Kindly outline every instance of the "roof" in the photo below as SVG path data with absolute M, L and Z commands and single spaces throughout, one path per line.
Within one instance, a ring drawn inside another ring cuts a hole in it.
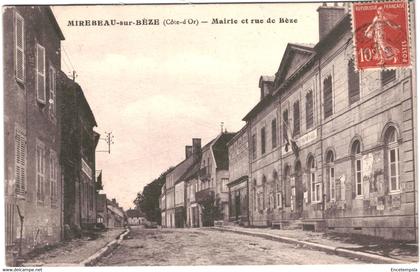
M 302 65 L 292 74 L 287 78 L 280 80 L 281 84 L 276 88 L 275 93 L 276 95 L 281 90 L 287 87 L 291 83 L 292 83 L 294 79 L 309 68 L 314 64 L 316 59 L 319 58 L 320 53 L 328 47 L 333 45 L 335 40 L 338 38 L 340 33 L 345 31 L 351 28 L 351 23 L 350 14 L 346 13 L 328 33 L 313 47 L 314 52 L 310 58 L 308 58 L 307 62 Z
M 65 38 L 53 13 L 51 7 L 48 6 L 46 9 L 47 11 L 47 13 L 52 24 L 59 36 L 61 40 L 65 40 Z
M 292 73 L 297 70 L 306 63 L 309 58 L 313 56 L 315 52 L 313 45 L 311 46 L 305 44 L 292 43 L 288 43 L 282 58 L 280 65 L 276 74 L 276 80 L 281 82 L 286 79 Z
M 227 146 L 230 146 L 231 145 L 239 138 L 245 133 L 248 126 L 247 122 L 235 135 L 227 144 Z
M 140 210 L 134 209 L 130 209 L 126 211 L 127 217 L 144 217 L 144 215 Z
M 201 164 L 199 160 L 195 162 L 186 172 L 180 179 L 180 180 L 184 180 L 187 181 L 192 179 L 197 176 L 198 173 L 200 169 Z
M 97 123 L 95 117 L 91 108 L 84 94 L 84 92 L 80 85 L 69 78 L 67 76 L 64 72 L 60 71 L 59 70 L 59 75 L 63 82 L 64 82 L 65 86 L 64 86 L 67 90 L 72 91 L 81 99 L 81 101 L 86 109 L 89 116 L 93 122 L 94 126 L 97 126 Z
M 216 163 L 216 168 L 219 170 L 225 170 L 229 169 L 229 161 L 227 143 L 237 134 L 235 133 L 222 133 L 217 139 L 212 146 L 212 149 L 213 153 Z
M 197 156 L 193 154 L 179 163 L 179 164 L 174 167 L 174 169 L 169 172 L 166 176 L 167 179 L 168 175 L 173 175 L 174 180 L 174 184 L 175 184 L 179 183 L 186 174 L 191 167 L 198 161 L 201 159 L 201 155 Z
M 274 96 L 271 94 L 267 94 L 264 98 L 259 101 L 246 115 L 242 120 L 244 121 L 248 121 L 252 118 L 268 105 L 274 100 Z

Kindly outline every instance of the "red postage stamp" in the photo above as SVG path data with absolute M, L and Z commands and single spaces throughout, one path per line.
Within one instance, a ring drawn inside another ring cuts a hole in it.
M 395 1 L 393 2 L 381 2 L 359 3 L 354 3 L 352 13 L 355 50 L 357 64 L 356 68 L 360 70 L 374 68 L 398 68 L 411 67 L 408 22 L 408 13 L 407 2 L 403 1 Z

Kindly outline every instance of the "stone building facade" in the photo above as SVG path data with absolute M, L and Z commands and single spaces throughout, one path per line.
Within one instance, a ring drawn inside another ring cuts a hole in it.
M 408 240 L 416 239 L 417 227 L 417 215 L 415 207 L 415 103 L 413 73 L 412 69 L 355 71 L 354 66 L 352 36 L 350 15 L 345 7 L 323 5 L 318 10 L 319 15 L 320 39 L 316 45 L 288 44 L 272 85 L 259 102 L 244 119 L 248 124 L 250 148 L 250 220 L 252 225 L 265 226 L 276 224 L 283 226 L 296 221 L 306 229 L 373 235 L 391 239 Z M 278 136 L 275 147 L 273 135 Z
M 240 225 L 249 226 L 249 197 L 248 193 L 249 189 L 249 156 L 248 129 L 245 125 L 227 144 L 229 160 L 229 181 L 228 185 L 229 195 L 229 221 L 234 222 Z
M 96 196 L 97 194 L 95 169 L 96 159 L 95 152 L 99 139 L 99 134 L 92 129 L 97 126 L 96 120 L 80 86 L 60 71 L 59 75 L 58 85 L 62 90 L 63 102 L 60 110 L 62 122 L 62 135 L 66 135 L 62 140 L 61 150 L 62 148 L 61 159 L 63 167 L 64 187 L 64 224 L 68 224 L 70 228 L 93 228 L 97 221 L 96 208 Z
M 14 7 L 4 7 L 3 12 L 4 101 L 5 179 L 5 224 L 6 236 L 5 242 L 7 249 L 21 249 L 23 253 L 36 247 L 57 242 L 62 238 L 63 204 L 62 178 L 60 163 L 60 144 L 61 138 L 60 127 L 61 123 L 58 113 L 58 106 L 61 102 L 61 91 L 56 84 L 56 77 L 61 68 L 61 42 L 64 37 L 50 8 L 46 6 L 18 6 Z
M 186 158 L 172 169 L 171 171 L 166 174 L 166 180 L 165 184 L 162 188 L 162 195 L 160 196 L 161 202 L 161 206 L 162 226 L 170 228 L 179 227 L 185 227 L 186 222 L 185 199 L 185 182 L 184 177 L 195 163 L 201 159 L 201 139 L 193 137 L 191 146 L 186 146 Z

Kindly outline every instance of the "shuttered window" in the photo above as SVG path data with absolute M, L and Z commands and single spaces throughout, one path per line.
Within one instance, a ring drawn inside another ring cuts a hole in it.
M 24 195 L 26 191 L 26 138 L 24 134 L 20 130 L 16 130 L 15 137 L 15 193 L 18 195 Z
M 271 124 L 272 140 L 272 148 L 274 149 L 277 145 L 277 126 L 276 119 L 275 119 L 273 120 L 272 120 Z
M 45 148 L 43 144 L 39 142 L 38 142 L 36 146 L 36 168 L 37 174 L 36 178 L 37 200 L 40 202 L 44 202 L 45 192 Z
M 349 104 L 351 104 L 360 100 L 360 87 L 359 76 L 359 72 L 355 70 L 354 64 L 354 60 L 352 58 L 348 63 L 348 86 L 349 100 Z
M 257 145 L 256 136 L 254 133 L 252 136 L 252 158 L 255 159 L 256 159 L 257 149 Z
M 36 50 L 36 83 L 37 97 L 38 101 L 45 104 L 46 103 L 46 99 L 45 78 L 45 48 L 38 44 L 37 43 Z
M 293 129 L 294 127 L 293 134 L 295 136 L 300 134 L 300 108 L 299 101 L 296 101 L 293 106 Z
M 58 173 L 58 164 L 56 152 L 52 150 L 50 150 L 50 190 L 51 204 L 54 206 L 55 203 L 56 205 L 58 193 L 57 187 Z
M 54 68 L 50 66 L 49 71 L 49 111 L 51 116 L 55 116 L 56 114 L 56 72 Z
M 261 129 L 261 154 L 265 154 L 266 148 L 266 138 L 265 127 L 264 127 L 262 128 Z
M 324 79 L 323 84 L 324 105 L 324 118 L 326 118 L 330 117 L 333 113 L 333 109 L 332 90 L 332 78 L 333 77 L 329 76 L 328 77 Z
M 288 110 L 284 110 L 283 113 L 283 142 L 286 143 L 287 141 L 287 134 L 288 118 Z
M 314 92 L 310 91 L 306 94 L 306 129 L 309 129 L 313 127 L 314 118 L 313 115 L 313 93 Z
M 24 20 L 22 16 L 21 16 L 17 13 L 15 13 L 14 29 L 15 37 L 15 75 L 17 80 L 23 83 L 25 79 L 25 58 L 24 49 L 25 43 Z

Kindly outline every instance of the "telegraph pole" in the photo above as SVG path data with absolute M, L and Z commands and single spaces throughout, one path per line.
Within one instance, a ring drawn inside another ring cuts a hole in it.
M 111 145 L 114 144 L 114 135 L 113 137 L 112 132 L 105 132 L 105 136 L 104 138 L 100 138 L 100 139 L 105 141 L 107 144 L 107 150 L 99 150 L 95 152 L 107 152 L 109 155 L 111 152 Z

